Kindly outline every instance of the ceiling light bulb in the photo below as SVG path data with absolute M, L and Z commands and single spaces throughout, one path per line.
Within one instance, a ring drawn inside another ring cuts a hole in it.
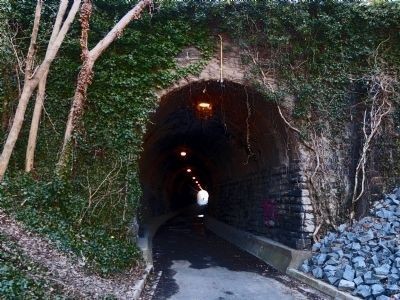
M 195 180 L 197 178 L 193 176 L 192 179 Z
M 180 154 L 181 157 L 185 157 L 187 154 L 187 152 L 183 151 L 181 151 Z
M 198 102 L 198 107 L 204 109 L 211 109 L 211 104 L 206 102 L 200 102 L 199 104 Z
M 189 173 L 192 172 L 192 171 L 189 167 L 186 171 Z

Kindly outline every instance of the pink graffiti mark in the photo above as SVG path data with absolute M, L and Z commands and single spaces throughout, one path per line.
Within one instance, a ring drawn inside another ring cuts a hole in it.
M 276 205 L 274 201 L 270 199 L 265 199 L 267 200 L 264 200 L 262 205 L 264 218 L 264 224 L 267 226 L 274 226 L 277 219 L 277 209 Z

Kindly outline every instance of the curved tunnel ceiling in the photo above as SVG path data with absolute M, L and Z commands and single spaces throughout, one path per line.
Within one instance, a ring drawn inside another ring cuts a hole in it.
M 140 163 L 140 174 L 145 196 L 149 201 L 164 202 L 163 207 L 154 210 L 169 210 L 171 206 L 171 196 L 181 190 L 194 193 L 196 187 L 192 179 L 192 175 L 201 181 L 202 187 L 211 191 L 219 183 L 240 174 L 254 172 L 269 165 L 280 164 L 286 155 L 283 150 L 286 146 L 284 128 L 280 119 L 276 113 L 276 106 L 264 100 L 258 93 L 243 86 L 230 82 L 222 84 L 214 81 L 196 83 L 169 94 L 162 98 L 158 109 L 151 118 L 144 141 L 144 149 Z M 199 103 L 207 103 L 211 105 L 211 110 L 199 108 Z M 179 156 L 182 149 L 187 153 L 186 157 Z M 189 175 L 186 171 L 187 167 L 193 170 Z M 284 137 L 277 140 L 277 136 Z

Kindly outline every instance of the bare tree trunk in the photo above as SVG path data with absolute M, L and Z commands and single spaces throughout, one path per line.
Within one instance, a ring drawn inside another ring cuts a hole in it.
M 46 87 L 47 79 L 49 71 L 47 71 L 40 80 L 34 108 L 28 141 L 28 144 L 26 154 L 26 158 L 25 171 L 28 173 L 32 171 L 34 163 L 34 158 L 37 140 L 37 138 L 41 115 L 44 104 Z M 60 31 L 62 23 L 68 4 L 68 0 L 62 0 L 59 6 L 59 9 L 50 39 L 49 46 L 52 47 L 56 38 Z
M 0 157 L 0 181 L 3 179 L 14 147 L 16 142 L 23 123 L 25 112 L 30 98 L 36 86 L 33 83 L 29 82 L 29 84 L 25 84 L 18 105 L 14 118 L 12 126 L 8 135 L 7 140 L 4 146 L 3 151 Z
M 78 76 L 78 81 L 73 101 L 67 122 L 62 150 L 58 164 L 58 172 L 60 173 L 62 169 L 66 167 L 68 155 L 69 144 L 71 143 L 72 135 L 83 114 L 83 109 L 88 87 L 91 83 L 93 75 L 93 66 L 97 60 L 103 53 L 117 38 L 121 36 L 123 31 L 130 22 L 136 19 L 139 19 L 143 10 L 152 4 L 152 0 L 142 0 L 137 3 L 112 29 L 92 50 L 88 51 L 87 46 L 88 19 L 90 16 L 84 9 L 85 4 L 87 5 L 91 5 L 91 0 L 86 0 L 84 5 L 82 5 L 82 14 L 81 18 L 82 26 L 82 32 L 81 41 L 83 65 L 82 69 Z
M 12 125 L 1 155 L 0 158 L 0 181 L 2 181 L 8 166 L 10 158 L 14 148 L 24 121 L 25 113 L 28 103 L 41 78 L 49 71 L 50 66 L 54 59 L 72 23 L 79 8 L 81 0 L 75 0 L 62 26 L 57 34 L 54 34 L 54 43 L 49 43 L 43 62 L 33 72 L 33 66 L 36 43 L 38 33 L 43 2 L 42 0 L 38 0 L 35 12 L 35 17 L 29 50 L 27 56 L 26 63 L 25 80 L 23 88 L 18 104 Z M 67 2 L 68 4 L 68 0 L 61 0 L 60 7 Z M 59 19 L 59 15 L 62 10 L 60 9 L 56 18 Z
M 25 80 L 29 80 L 32 76 L 34 61 L 36 49 L 36 43 L 38 35 L 39 28 L 43 4 L 43 0 L 38 0 L 37 3 L 35 11 L 34 23 L 31 38 L 30 44 L 26 60 L 25 79 Z
M 25 82 L 24 86 L 17 108 L 12 126 L 8 136 L 2 153 L 0 157 L 0 182 L 3 178 L 6 170 L 14 147 L 16 142 L 23 123 L 25 112 L 30 98 L 35 88 L 34 82 L 31 82 L 32 72 L 36 48 L 36 44 L 39 28 L 43 4 L 43 0 L 38 0 L 35 11 L 34 22 L 31 38 L 30 44 L 26 60 L 25 75 Z
M 68 117 L 64 139 L 63 152 L 65 151 L 65 148 L 71 140 L 73 132 L 77 125 L 77 120 L 82 116 L 83 112 L 84 100 L 85 102 L 88 87 L 91 81 L 91 76 L 94 63 L 90 61 L 85 64 L 78 76 L 78 86 L 75 91 L 74 98 L 70 112 Z M 61 158 L 63 154 L 62 152 Z
M 42 112 L 42 108 L 44 104 L 46 85 L 48 72 L 46 72 L 41 79 L 39 83 L 36 99 L 30 130 L 27 149 L 26 155 L 26 159 L 25 172 L 31 172 L 33 168 L 34 160 L 34 156 L 36 147 L 37 135 L 40 122 L 41 112 Z

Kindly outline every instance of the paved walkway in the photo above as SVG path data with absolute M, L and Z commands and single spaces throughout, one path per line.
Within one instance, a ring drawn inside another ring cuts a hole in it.
M 280 273 L 256 258 L 244 252 L 205 229 L 202 223 L 202 218 L 195 216 L 186 215 L 175 218 L 162 227 L 157 234 L 154 241 L 154 251 L 155 275 L 147 290 L 147 295 L 142 299 L 206 300 L 241 299 L 255 300 L 260 299 L 282 300 L 297 299 L 327 299 L 318 293 Z

